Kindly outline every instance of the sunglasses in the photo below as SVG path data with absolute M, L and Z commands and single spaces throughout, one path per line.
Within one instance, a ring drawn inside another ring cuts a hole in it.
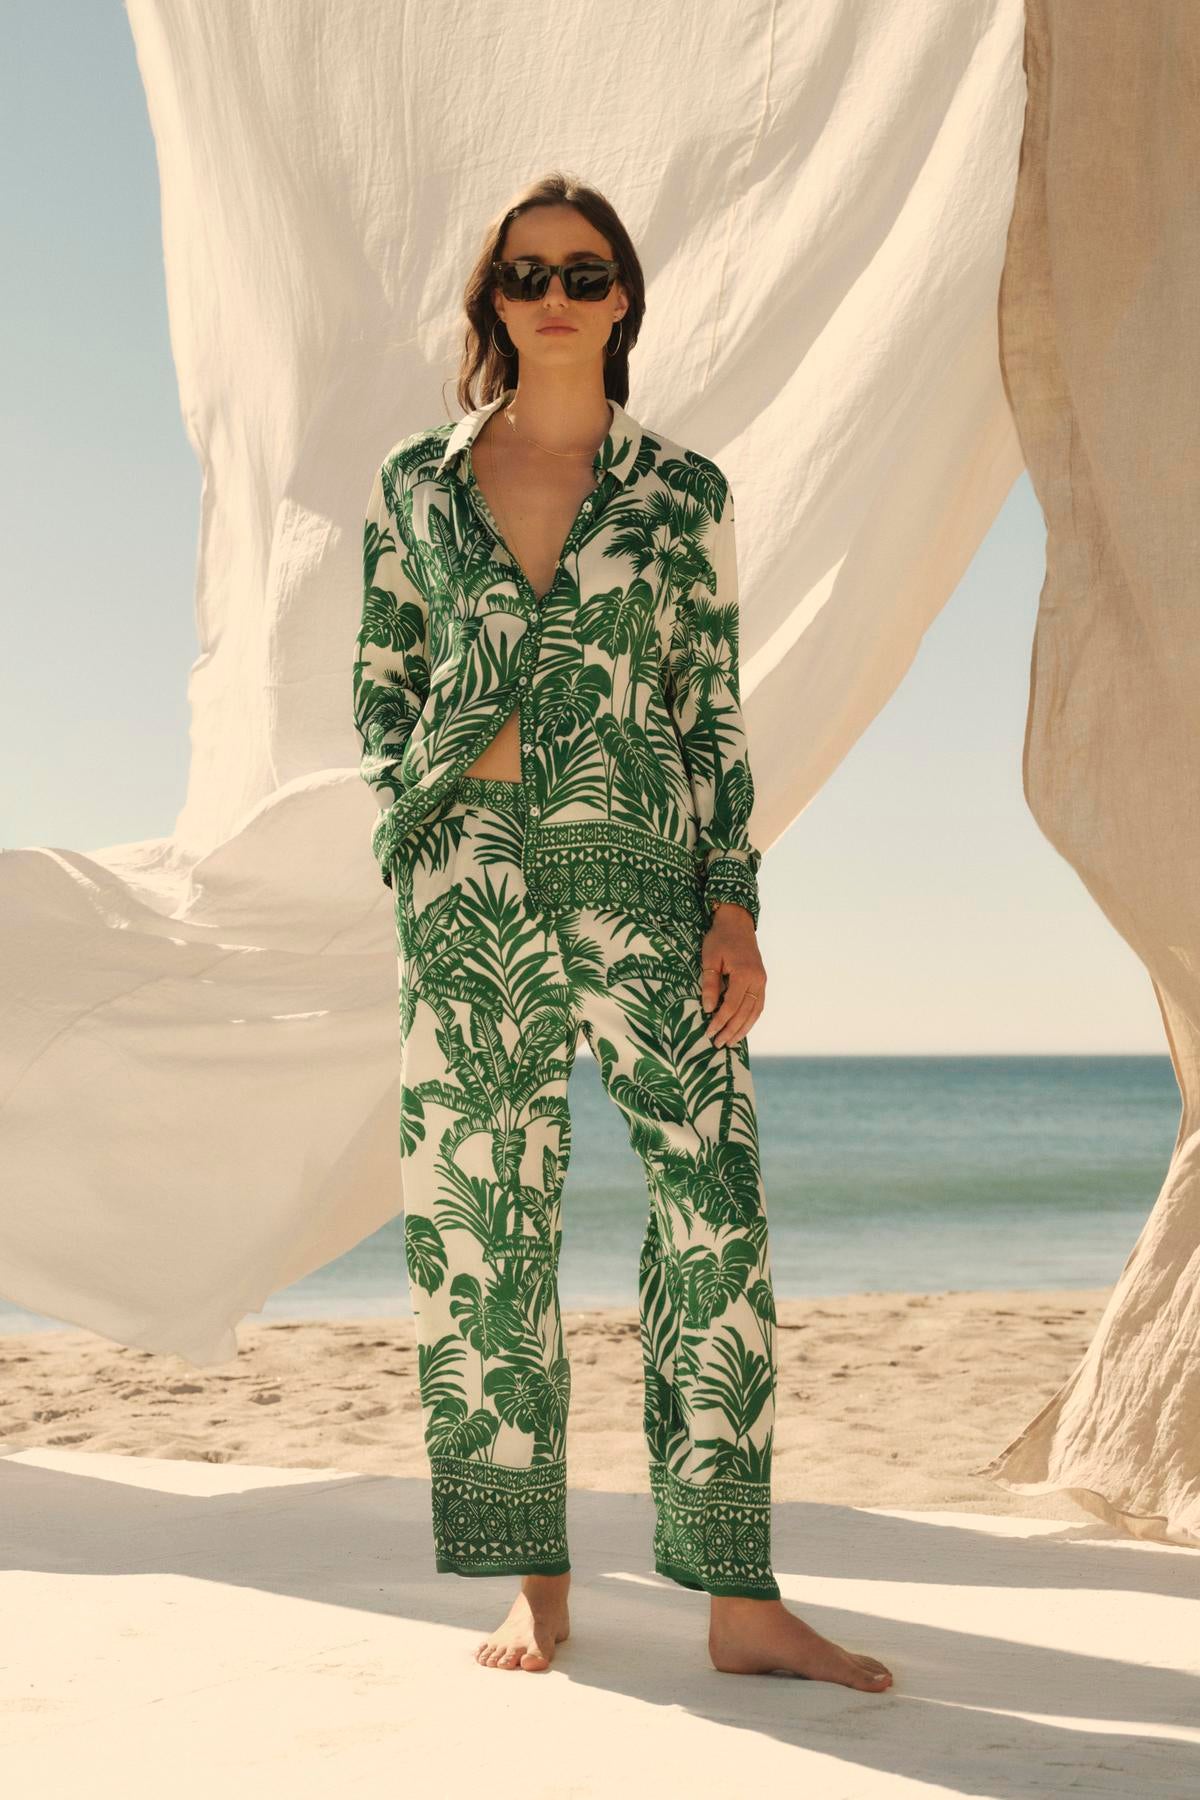
M 537 300 L 547 292 L 553 274 L 559 273 L 567 299 L 593 301 L 603 299 L 610 291 L 619 273 L 618 261 L 596 257 L 557 265 L 530 258 L 493 261 L 492 268 L 504 298 L 516 301 Z

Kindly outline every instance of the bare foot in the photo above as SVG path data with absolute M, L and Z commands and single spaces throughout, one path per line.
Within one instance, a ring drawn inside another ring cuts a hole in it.
M 558 1644 L 569 1636 L 568 1591 L 571 1577 L 568 1572 L 553 1576 L 530 1574 L 522 1577 L 522 1586 L 501 1626 L 480 1643 L 474 1659 L 484 1666 L 540 1672 L 547 1669 Z
M 891 1672 L 880 1661 L 864 1654 L 850 1652 L 820 1634 L 787 1609 L 781 1601 L 710 1595 L 709 1653 L 714 1666 L 722 1672 L 750 1674 L 784 1670 L 810 1679 L 830 1681 L 869 1691 L 883 1692 L 892 1682 Z

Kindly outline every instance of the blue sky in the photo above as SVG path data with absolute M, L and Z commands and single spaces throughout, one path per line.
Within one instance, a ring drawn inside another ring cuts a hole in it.
M 6 592 L 0 684 L 0 747 L 8 774 L 0 837 L 5 846 L 47 843 L 82 849 L 169 833 L 184 796 L 188 756 L 187 675 L 197 649 L 192 616 L 200 475 L 181 422 L 167 327 L 155 155 L 126 14 L 113 3 L 10 10 L 0 123 L 5 159 L 3 238 L 10 254 L 3 296 L 5 359 L 0 451 L 9 506 L 2 560 Z M 1027 477 L 1021 477 L 897 695 L 763 863 L 760 940 L 770 979 L 768 1008 L 750 1038 L 755 1052 L 1165 1052 L 1160 1016 L 1146 972 L 1033 822 L 1020 785 L 1032 635 L 1043 571 L 1044 525 Z

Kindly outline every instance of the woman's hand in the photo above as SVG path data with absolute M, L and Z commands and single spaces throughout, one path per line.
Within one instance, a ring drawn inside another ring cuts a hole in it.
M 728 977 L 721 1006 L 705 1027 L 716 1045 L 721 1046 L 740 1040 L 761 1014 L 765 1002 L 766 972 L 759 950 L 753 916 L 744 906 L 731 902 L 719 902 L 712 908 L 711 921 L 702 942 L 701 1002 L 706 1013 L 712 1012 L 719 999 L 722 975 Z

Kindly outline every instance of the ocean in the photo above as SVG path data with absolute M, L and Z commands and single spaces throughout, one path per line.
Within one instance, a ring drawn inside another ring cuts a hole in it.
M 1160 1189 L 1180 1124 L 1180 1096 L 1167 1055 L 759 1056 L 752 1051 L 775 1291 L 779 1299 L 873 1291 L 1102 1287 L 1115 1283 Z M 649 1201 L 640 1162 L 630 1147 L 623 1117 L 604 1092 L 596 1063 L 581 1049 L 571 1079 L 572 1147 L 564 1194 L 560 1297 L 564 1309 L 636 1304 L 636 1264 Z M 339 1259 L 273 1296 L 256 1319 L 409 1314 L 401 1215 Z M 60 1327 L 0 1302 L 0 1331 Z

